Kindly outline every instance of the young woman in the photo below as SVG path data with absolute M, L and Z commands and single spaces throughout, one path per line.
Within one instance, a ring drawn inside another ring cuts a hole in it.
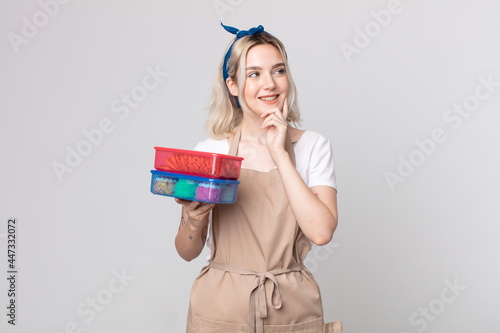
M 192 288 L 187 327 L 188 333 L 255 332 L 288 332 L 317 333 L 342 331 L 342 322 L 324 324 L 321 297 L 318 285 L 303 263 L 312 243 L 323 245 L 330 241 L 337 226 L 336 186 L 333 159 L 330 142 L 323 136 L 315 132 L 300 130 L 291 126 L 300 120 L 295 88 L 287 63 L 287 57 L 283 44 L 265 31 L 262 26 L 245 31 L 223 26 L 228 31 L 236 35 L 216 75 L 207 128 L 211 138 L 200 143 L 195 149 L 244 157 L 236 202 L 231 205 L 216 205 L 176 199 L 183 207 L 181 223 L 175 242 L 178 253 L 188 262 L 200 254 L 206 241 L 211 248 L 209 264 L 202 269 Z

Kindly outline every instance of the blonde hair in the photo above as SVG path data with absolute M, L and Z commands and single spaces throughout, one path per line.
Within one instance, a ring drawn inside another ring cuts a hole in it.
M 297 99 L 296 88 L 291 75 L 288 65 L 286 52 L 283 44 L 275 37 L 265 32 L 259 34 L 244 36 L 235 42 L 232 49 L 231 55 L 228 61 L 228 73 L 230 79 L 238 84 L 238 95 L 242 97 L 246 78 L 246 56 L 250 48 L 257 45 L 268 44 L 275 46 L 281 54 L 285 67 L 289 84 L 287 99 L 289 112 L 287 118 L 288 124 L 292 123 L 295 127 L 300 124 L 300 114 Z M 216 139 L 224 139 L 230 131 L 240 124 L 243 118 L 243 111 L 237 107 L 235 96 L 231 94 L 223 77 L 223 73 L 224 57 L 218 69 L 214 80 L 212 97 L 208 107 L 209 109 L 209 116 L 205 128 L 209 136 Z M 243 97 L 238 99 L 242 108 L 248 109 Z

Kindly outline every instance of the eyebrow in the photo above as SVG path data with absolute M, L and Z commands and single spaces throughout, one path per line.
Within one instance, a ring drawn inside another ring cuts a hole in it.
M 249 66 L 251 67 L 247 67 L 246 70 L 262 70 L 262 67 L 256 66 Z M 274 65 L 273 64 L 272 69 L 279 67 L 284 66 L 284 63 L 279 63 Z

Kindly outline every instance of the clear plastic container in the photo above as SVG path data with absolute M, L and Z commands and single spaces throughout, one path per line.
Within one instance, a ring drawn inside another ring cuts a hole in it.
M 167 196 L 196 201 L 202 202 L 226 204 L 231 204 L 236 201 L 237 189 L 240 182 L 237 180 L 227 180 L 217 179 L 180 174 L 170 173 L 154 170 L 152 170 L 151 192 L 154 194 Z
M 214 153 L 175 149 L 171 148 L 155 147 L 156 152 L 155 157 L 155 169 L 163 171 L 221 179 L 238 179 L 240 174 L 242 159 L 244 158 L 227 155 Z

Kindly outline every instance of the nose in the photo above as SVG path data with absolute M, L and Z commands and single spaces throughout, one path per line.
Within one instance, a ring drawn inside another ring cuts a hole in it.
M 276 86 L 275 81 L 274 83 L 274 78 L 269 74 L 265 75 L 262 75 L 263 81 L 263 87 L 266 89 L 270 90 L 275 88 Z

